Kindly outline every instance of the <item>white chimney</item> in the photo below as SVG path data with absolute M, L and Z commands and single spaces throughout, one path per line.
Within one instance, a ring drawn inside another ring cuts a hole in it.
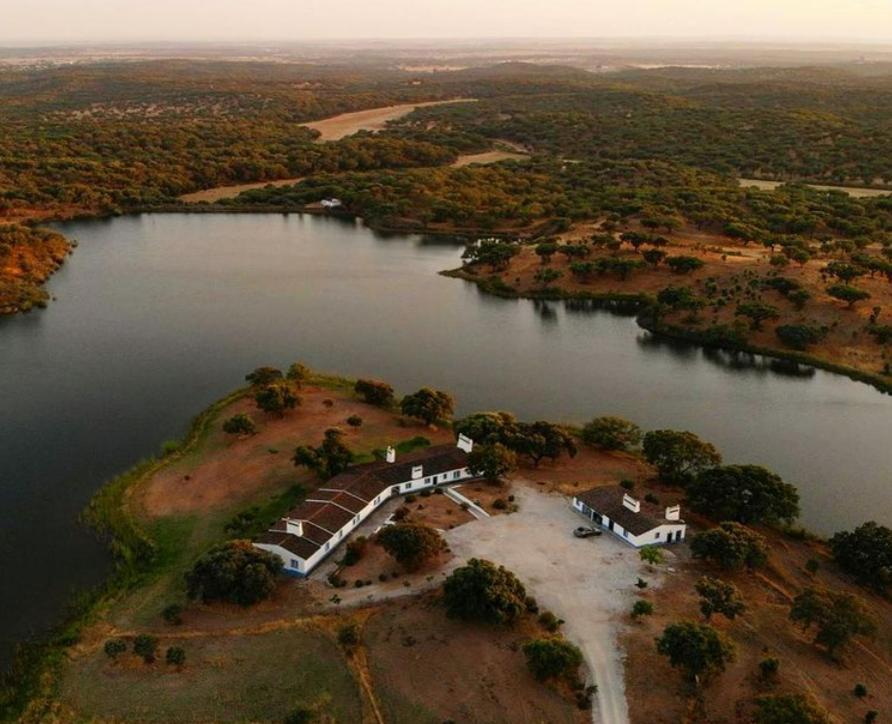
M 640 501 L 634 498 L 627 494 L 624 494 L 623 499 L 623 506 L 632 511 L 636 513 L 640 512 Z
M 285 533 L 298 536 L 302 536 L 302 524 L 300 520 L 285 519 L 286 527 Z
M 413 480 L 419 479 L 419 478 L 423 477 L 423 465 L 417 465 L 413 467 L 411 475 Z
M 473 448 L 473 440 L 467 436 L 463 434 L 459 434 L 457 443 L 457 447 L 462 450 L 468 453 L 472 452 Z
M 386 462 L 390 463 L 394 463 L 396 459 L 396 451 L 392 446 L 388 446 L 386 450 Z
M 679 504 L 674 506 L 668 507 L 665 510 L 665 516 L 666 520 L 676 521 L 680 520 L 680 508 Z

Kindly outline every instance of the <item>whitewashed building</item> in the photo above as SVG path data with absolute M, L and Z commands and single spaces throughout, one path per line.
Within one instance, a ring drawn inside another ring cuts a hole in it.
M 461 434 L 456 445 L 433 446 L 408 454 L 397 462 L 394 448 L 388 448 L 385 460 L 355 466 L 325 482 L 323 486 L 309 494 L 306 500 L 283 517 L 267 532 L 254 542 L 255 546 L 275 554 L 282 559 L 286 572 L 306 576 L 379 506 L 394 497 L 437 486 L 460 482 L 474 477 L 468 467 L 467 458 L 473 447 L 473 441 Z
M 594 524 L 611 532 L 636 547 L 649 545 L 675 543 L 683 541 L 686 533 L 686 524 L 680 517 L 680 506 L 663 507 L 632 497 L 626 489 L 618 485 L 598 487 L 579 494 L 573 498 L 572 504 L 574 509 Z

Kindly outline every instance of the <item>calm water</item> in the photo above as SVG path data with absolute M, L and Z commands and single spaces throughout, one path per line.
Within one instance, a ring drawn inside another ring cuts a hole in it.
M 93 584 L 103 576 L 107 558 L 75 520 L 98 484 L 183 432 L 194 413 L 241 383 L 245 372 L 262 364 L 286 365 L 297 358 L 318 369 L 388 379 L 404 392 L 428 383 L 455 393 L 461 413 L 482 409 L 510 409 L 520 416 L 579 422 L 598 414 L 621 414 L 648 428 L 663 426 L 690 429 L 718 444 L 729 461 L 764 463 L 800 486 L 805 523 L 826 533 L 873 518 L 892 525 L 892 493 L 887 436 L 892 400 L 864 385 L 822 372 L 804 377 L 777 374 L 762 360 L 751 365 L 688 347 L 656 342 L 631 319 L 597 311 L 483 296 L 469 283 L 437 276 L 436 271 L 458 265 L 459 248 L 414 237 L 384 237 L 352 223 L 295 215 L 147 215 L 62 225 L 62 231 L 82 244 L 49 287 L 59 300 L 43 312 L 0 321 L 0 510 L 0 656 L 6 657 L 13 641 L 53 619 L 72 587 Z

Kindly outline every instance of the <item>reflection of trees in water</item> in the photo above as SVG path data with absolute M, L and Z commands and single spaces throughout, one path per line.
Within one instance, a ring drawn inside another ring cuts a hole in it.
M 427 247 L 442 247 L 463 248 L 470 240 L 469 238 L 455 235 L 445 235 L 428 234 L 426 235 L 421 235 L 416 242 L 418 246 Z
M 609 300 L 579 299 L 568 299 L 563 302 L 565 310 L 569 313 L 584 314 L 588 314 L 601 311 L 605 311 L 620 317 L 635 317 L 640 309 L 640 304 L 633 301 Z
M 533 300 L 533 306 L 535 311 L 542 321 L 552 324 L 557 323 L 558 319 L 557 312 L 553 303 L 545 300 Z
M 699 357 L 724 370 L 735 372 L 743 371 L 763 376 L 772 374 L 797 379 L 811 379 L 816 373 L 816 368 L 789 360 L 775 359 L 747 352 L 714 348 L 701 348 L 698 344 L 656 335 L 646 332 L 637 338 L 638 345 L 644 350 L 658 350 L 662 353 L 668 353 L 677 358 L 688 362 Z

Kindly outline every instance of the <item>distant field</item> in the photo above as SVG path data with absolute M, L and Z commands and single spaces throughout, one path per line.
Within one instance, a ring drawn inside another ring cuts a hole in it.
M 861 198 L 878 197 L 892 194 L 892 190 L 886 189 L 879 189 L 859 187 L 806 184 L 810 187 L 819 190 L 832 190 L 845 192 L 854 197 Z M 779 181 L 775 181 L 752 179 L 740 179 L 739 184 L 746 187 L 751 186 L 763 190 L 772 191 L 780 186 L 785 182 Z
M 526 160 L 529 156 L 523 153 L 495 150 L 474 154 L 462 155 L 451 165 L 455 167 L 461 167 L 473 164 L 480 164 L 485 165 L 495 163 L 506 160 Z
M 363 130 L 372 131 L 378 131 L 383 129 L 389 121 L 395 120 L 407 115 L 417 108 L 463 102 L 472 102 L 476 99 L 461 98 L 445 101 L 438 101 L 410 104 L 395 105 L 342 114 L 329 118 L 302 124 L 306 127 L 318 131 L 321 135 L 317 140 L 321 142 L 338 140 Z
M 300 182 L 303 178 L 291 178 L 272 181 L 265 181 L 235 185 L 221 186 L 191 193 L 180 196 L 179 199 L 187 203 L 196 203 L 203 202 L 212 203 L 221 199 L 233 197 L 245 191 L 270 186 L 278 187 L 290 185 Z

